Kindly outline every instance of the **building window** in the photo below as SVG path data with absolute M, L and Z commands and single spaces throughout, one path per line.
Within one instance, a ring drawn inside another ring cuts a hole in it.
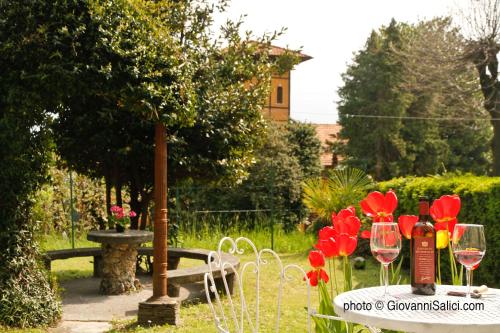
M 283 104 L 283 88 L 281 85 L 277 87 L 277 104 Z

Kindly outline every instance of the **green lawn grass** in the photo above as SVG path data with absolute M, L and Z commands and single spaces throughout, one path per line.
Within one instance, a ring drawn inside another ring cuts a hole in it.
M 148 328 L 139 327 L 135 324 L 135 320 L 127 320 L 114 322 L 112 332 L 151 332 L 199 333 L 216 332 L 208 304 L 192 304 L 181 307 L 180 315 L 181 319 L 181 325 L 177 327 L 163 326 Z M 293 280 L 285 286 L 281 316 L 283 325 L 281 332 L 303 332 L 306 324 L 306 311 L 307 293 L 305 284 L 299 276 L 295 275 Z M 307 256 L 314 243 L 314 235 L 297 232 L 285 234 L 279 230 L 275 234 L 274 241 L 275 249 L 280 255 L 284 264 L 297 264 L 307 271 L 309 267 Z M 273 332 L 274 328 L 272 324 L 276 315 L 276 300 L 279 268 L 271 258 L 261 273 L 261 318 L 262 325 L 261 332 Z M 93 268 L 92 263 L 92 257 L 56 260 L 52 264 L 52 274 L 60 281 L 71 279 L 91 276 Z M 361 287 L 379 285 L 379 264 L 369 257 L 364 270 L 354 270 L 354 286 Z M 221 236 L 219 232 L 203 232 L 192 236 L 183 236 L 181 247 L 215 249 Z M 71 241 L 58 236 L 45 236 L 40 242 L 42 251 L 58 249 L 71 248 Z M 265 232 L 249 232 L 244 235 L 253 240 L 258 248 L 271 247 L 270 235 Z M 99 245 L 88 241 L 83 236 L 76 239 L 75 247 L 91 247 Z M 9 330 L 0 328 L 0 332 L 17 333 L 41 333 L 47 330 Z M 245 291 L 254 286 L 255 280 L 250 274 L 245 282 Z M 311 299 L 313 306 L 317 306 L 318 299 L 317 290 L 312 288 Z M 197 261 L 182 259 L 180 265 L 184 267 L 198 264 Z M 241 256 L 242 263 L 252 259 L 248 253 Z M 234 232 L 228 236 L 238 237 Z M 239 301 L 236 295 L 234 301 Z M 342 284 L 340 277 L 338 282 Z M 250 304 L 254 301 L 250 298 Z
M 114 327 L 110 332 L 116 333 L 127 332 L 142 332 L 149 333 L 164 332 L 187 333 L 198 333 L 215 332 L 213 318 L 207 303 L 180 307 L 181 325 L 177 327 L 163 326 L 148 328 L 137 326 L 134 320 L 114 322 Z M 281 332 L 303 332 L 306 325 L 307 288 L 299 275 L 295 275 L 295 279 L 285 286 L 281 316 L 282 327 Z M 284 264 L 296 264 L 309 271 L 308 253 L 314 243 L 314 236 L 297 232 L 286 234 L 278 232 L 274 240 L 275 250 L 279 253 Z M 274 323 L 276 312 L 276 303 L 279 267 L 270 259 L 268 265 L 264 266 L 261 277 L 262 284 L 261 303 L 261 332 L 275 332 Z M 354 285 L 361 287 L 374 286 L 379 284 L 379 264 L 369 257 L 365 270 L 354 270 Z M 204 233 L 191 237 L 183 238 L 183 247 L 189 247 L 215 249 L 221 236 L 216 233 Z M 268 233 L 258 232 L 244 234 L 255 243 L 258 248 L 270 247 L 270 237 Z M 317 290 L 312 288 L 311 299 L 313 307 L 317 308 L 318 298 Z M 245 290 L 252 290 L 255 281 L 251 275 L 245 282 Z M 252 256 L 244 255 L 240 258 L 243 263 L 251 260 Z M 343 286 L 343 282 L 339 276 L 339 285 Z M 338 270 L 340 273 L 340 261 L 338 261 Z M 225 305 L 226 312 L 228 310 L 226 298 Z M 235 303 L 240 299 L 235 295 Z M 234 238 L 239 235 L 229 234 Z
M 164 332 L 187 333 L 198 333 L 215 332 L 213 318 L 207 303 L 180 307 L 181 325 L 177 327 L 163 326 L 150 328 L 138 327 L 134 320 L 114 322 L 114 327 L 110 332 L 116 333 L 127 332 L 140 332 L 155 333 Z M 284 292 L 281 319 L 283 326 L 280 331 L 287 332 L 303 332 L 306 325 L 306 318 L 307 290 L 305 284 L 297 274 L 295 277 L 285 288 Z M 260 332 L 275 332 L 274 323 L 276 312 L 276 303 L 279 267 L 270 260 L 268 265 L 263 269 L 261 278 L 262 283 L 261 304 L 261 318 L 262 326 Z M 370 258 L 365 269 L 354 271 L 354 284 L 366 286 L 379 285 L 379 265 Z M 280 253 L 284 264 L 297 264 L 308 270 L 307 250 L 301 253 Z M 256 281 L 249 275 L 245 285 L 245 290 L 249 290 L 249 296 L 253 293 L 252 287 Z M 312 288 L 311 299 L 313 306 L 317 308 L 318 299 L 317 290 Z M 242 263 L 251 260 L 251 256 L 241 256 Z M 227 312 L 227 299 L 224 304 Z M 240 299 L 235 297 L 236 302 Z M 338 283 L 342 284 L 340 278 Z

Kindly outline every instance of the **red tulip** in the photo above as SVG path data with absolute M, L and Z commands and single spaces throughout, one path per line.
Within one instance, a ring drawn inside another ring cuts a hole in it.
M 327 284 L 329 280 L 329 277 L 326 272 L 322 269 L 316 269 L 308 272 L 307 271 L 307 276 L 309 280 L 310 285 L 314 287 L 318 285 L 319 280 L 323 280 Z
M 327 226 L 319 230 L 319 239 L 327 239 L 332 238 L 337 235 L 337 233 L 333 226 Z
M 434 224 L 434 227 L 436 231 L 445 230 L 447 230 L 448 226 L 449 225 L 445 222 L 438 222 Z
M 398 223 L 399 229 L 401 233 L 405 238 L 410 239 L 411 239 L 411 234 L 413 227 L 418 221 L 418 216 L 410 215 L 400 215 L 398 219 Z
M 336 233 L 341 234 L 347 234 L 351 236 L 357 236 L 361 225 L 360 219 L 356 216 L 355 207 L 351 206 L 346 209 L 342 209 L 337 215 L 333 217 L 332 222 Z
M 430 209 L 430 214 L 436 223 L 445 224 L 449 232 L 453 234 L 454 228 L 457 222 L 457 215 L 459 214 L 461 203 L 459 196 L 455 195 L 443 195 L 438 199 L 434 201 Z
M 321 251 L 313 250 L 311 251 L 310 251 L 308 259 L 309 259 L 310 265 L 314 268 L 320 268 L 324 267 L 325 263 L 325 259 L 324 255 Z
M 323 253 L 326 258 L 331 258 L 339 256 L 339 253 L 337 245 L 335 239 L 333 238 L 322 239 L 320 238 L 315 246 L 315 248 L 319 250 Z
M 393 213 L 397 206 L 398 201 L 395 193 L 391 190 L 386 193 L 385 197 L 381 192 L 376 191 L 369 193 L 367 197 L 360 202 L 361 208 L 364 214 L 371 218 L 372 218 L 373 222 L 393 222 Z
M 363 230 L 360 235 L 361 238 L 366 239 L 370 239 L 371 237 L 371 231 L 369 230 Z
M 476 270 L 479 266 L 480 263 L 478 263 L 470 268 L 472 269 L 470 270 Z
M 347 234 L 341 234 L 335 237 L 336 244 L 338 248 L 338 252 L 340 256 L 348 256 L 352 254 L 356 248 L 357 244 L 357 237 L 351 236 Z

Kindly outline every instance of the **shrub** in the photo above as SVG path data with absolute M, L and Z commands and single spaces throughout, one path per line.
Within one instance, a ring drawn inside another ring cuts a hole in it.
M 264 222 L 268 223 L 272 221 L 281 224 L 286 232 L 294 230 L 298 222 L 307 215 L 306 208 L 302 202 L 303 192 L 302 184 L 305 179 L 312 176 L 319 175 L 319 164 L 320 144 L 311 125 L 293 122 L 285 126 L 280 126 L 269 124 L 266 135 L 263 139 L 263 143 L 255 152 L 255 163 L 247 170 L 248 176 L 241 183 L 233 184 L 217 183 L 208 184 L 192 181 L 185 181 L 182 185 L 171 190 L 171 199 L 175 196 L 176 200 L 171 200 L 171 207 L 170 211 L 174 219 L 179 221 L 182 230 L 186 230 L 192 218 L 185 216 L 177 219 L 176 215 L 183 211 L 193 212 L 206 210 L 215 211 L 230 211 L 220 214 L 216 213 L 209 217 L 200 215 L 196 216 L 196 224 L 201 225 L 204 220 L 220 225 L 222 229 L 229 228 L 233 225 L 238 225 L 238 228 L 249 230 L 262 227 Z M 243 210 L 247 212 L 232 214 L 238 210 Z
M 297 158 L 302 170 L 304 178 L 316 177 L 320 175 L 322 169 L 320 160 L 321 150 L 321 143 L 316 134 L 315 127 L 309 124 L 291 120 L 286 127 L 286 135 L 288 143 L 291 149 L 292 154 Z
M 397 178 L 378 184 L 379 190 L 384 192 L 390 189 L 396 191 L 399 201 L 397 214 L 418 214 L 418 197 L 424 195 L 432 199 L 436 199 L 445 194 L 456 194 L 460 196 L 462 204 L 458 221 L 464 223 L 484 224 L 485 228 L 487 247 L 486 254 L 480 266 L 474 274 L 474 284 L 486 284 L 491 287 L 500 287 L 500 271 L 497 266 L 497 261 L 500 256 L 500 223 L 498 219 L 500 215 L 500 177 L 494 177 L 450 174 L 442 176 Z M 447 252 L 442 252 L 441 265 L 444 283 L 449 280 Z
M 36 193 L 34 205 L 32 211 L 33 218 L 37 223 L 38 231 L 44 234 L 48 234 L 52 232 L 62 233 L 64 230 L 68 235 L 71 231 L 71 225 L 70 186 L 69 173 L 67 169 L 53 165 L 49 169 L 50 182 L 42 186 L 40 190 Z M 105 201 L 105 187 L 100 180 L 94 180 L 84 175 L 73 172 L 73 205 L 76 223 L 75 224 L 77 231 L 82 232 L 98 228 L 100 224 L 105 224 L 104 220 L 107 216 Z
M 37 123 L 27 116 L 30 112 L 23 113 L 16 109 L 0 110 L 0 145 L 3 149 L 0 158 L 0 325 L 27 327 L 49 325 L 60 317 L 60 303 L 55 295 L 55 291 L 46 272 L 41 268 L 37 261 L 38 254 L 37 245 L 33 239 L 33 231 L 35 227 L 30 215 L 30 211 L 33 203 L 32 196 L 45 180 L 47 162 L 49 142 L 45 129 L 40 126 L 38 131 L 32 130 Z
M 3 268 L 0 271 L 0 326 L 4 325 L 16 327 L 35 327 L 52 325 L 61 315 L 61 305 L 59 297 L 55 293 L 56 287 L 49 274 L 37 259 L 39 255 L 36 244 L 33 239 L 33 232 L 29 230 L 16 230 L 16 226 L 11 226 L 0 238 L 7 250 L 0 255 Z

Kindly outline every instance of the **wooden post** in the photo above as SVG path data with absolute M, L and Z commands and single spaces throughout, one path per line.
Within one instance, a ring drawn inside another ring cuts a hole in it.
M 167 295 L 167 146 L 166 141 L 165 128 L 161 123 L 157 123 L 155 129 L 155 152 L 154 197 L 155 202 L 154 219 L 154 238 L 153 242 L 154 252 L 153 275 L 153 297 L 161 297 Z
M 179 316 L 179 303 L 175 299 L 168 297 L 167 292 L 167 195 L 167 142 L 165 126 L 161 123 L 155 124 L 155 144 L 154 197 L 155 201 L 154 218 L 154 234 L 153 245 L 154 249 L 153 253 L 154 257 L 153 266 L 153 296 L 145 302 L 139 303 L 138 321 L 140 325 L 159 325 L 168 324 L 177 325 Z

